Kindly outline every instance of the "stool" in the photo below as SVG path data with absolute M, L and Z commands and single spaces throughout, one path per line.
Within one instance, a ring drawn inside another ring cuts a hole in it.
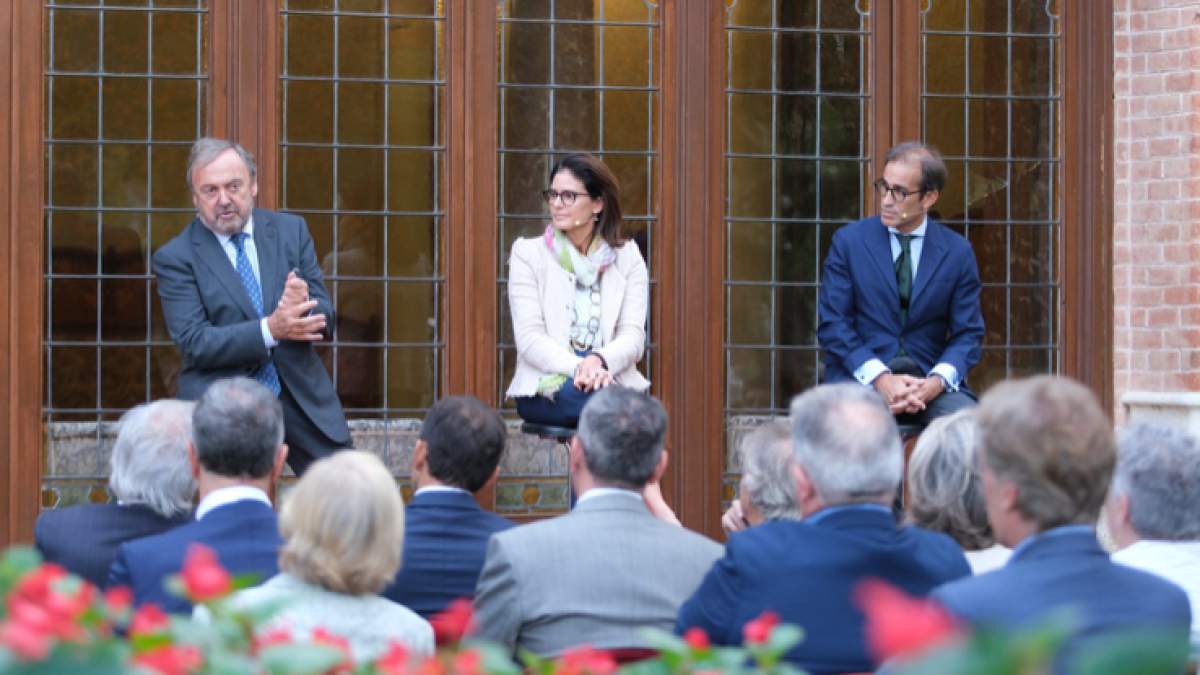
M 546 425 L 523 421 L 521 428 L 522 433 L 536 436 L 543 439 L 554 440 L 565 447 L 569 456 L 570 448 L 570 442 L 578 433 L 576 428 Z M 568 489 L 567 496 L 568 503 L 572 509 L 576 501 L 568 469 L 567 484 Z

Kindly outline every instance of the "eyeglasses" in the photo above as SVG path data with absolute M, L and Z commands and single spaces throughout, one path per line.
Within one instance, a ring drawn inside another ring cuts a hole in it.
M 568 206 L 573 206 L 579 196 L 586 196 L 588 193 L 578 193 L 571 191 L 565 191 L 559 192 L 552 189 L 547 189 L 541 193 L 547 204 L 551 205 L 557 200 L 561 198 L 563 205 Z
M 912 195 L 918 194 L 922 194 L 926 191 L 922 190 L 911 191 L 899 185 L 893 186 L 889 186 L 887 182 L 881 178 L 873 183 L 876 193 L 881 199 L 886 195 L 890 193 L 893 199 L 898 202 L 902 202 Z

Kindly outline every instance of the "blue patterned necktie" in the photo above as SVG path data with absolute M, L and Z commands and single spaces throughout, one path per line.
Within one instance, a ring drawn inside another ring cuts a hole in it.
M 236 270 L 257 312 L 260 319 L 264 317 L 263 304 L 263 298 L 260 285 L 256 278 L 245 248 L 245 240 L 250 236 L 243 231 L 232 236 L 231 240 L 237 250 L 236 265 Z M 272 362 L 269 361 L 257 368 L 253 375 L 254 379 L 268 388 L 277 396 L 281 393 L 281 387 L 276 368 Z

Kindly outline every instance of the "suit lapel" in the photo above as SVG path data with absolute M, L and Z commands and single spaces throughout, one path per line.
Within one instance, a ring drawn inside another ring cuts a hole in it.
M 869 250 L 870 256 L 875 263 L 879 273 L 883 279 L 883 285 L 890 289 L 895 306 L 899 307 L 899 291 L 892 254 L 890 235 L 888 230 L 879 218 L 874 218 L 872 225 L 868 227 L 868 233 L 863 242 Z
M 944 239 L 944 234 L 938 224 L 931 220 L 928 224 L 920 260 L 918 266 L 911 300 L 910 315 L 919 308 L 916 303 L 923 289 L 927 286 L 929 281 L 936 273 L 948 252 Z
M 189 227 L 191 233 L 190 236 L 197 258 L 223 286 L 233 301 L 249 320 L 254 320 L 259 318 L 242 281 L 216 237 L 200 220 L 196 219 Z
M 280 276 L 277 269 L 277 227 L 269 211 L 255 209 L 252 214 L 255 221 L 254 236 L 259 265 L 259 273 L 264 301 L 264 315 L 268 316 L 273 312 L 282 292 L 279 282 Z
M 615 264 L 604 272 L 601 278 L 601 314 L 602 332 L 606 344 L 612 340 L 615 332 L 615 326 L 624 297 L 626 282 L 623 274 L 619 271 Z

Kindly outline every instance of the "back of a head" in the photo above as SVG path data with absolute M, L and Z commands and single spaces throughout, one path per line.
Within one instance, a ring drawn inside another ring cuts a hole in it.
M 765 520 L 798 520 L 802 516 L 797 505 L 796 488 L 791 468 L 793 464 L 792 433 L 791 426 L 784 422 L 774 421 L 763 425 L 747 436 L 741 444 L 742 479 L 740 488 Z
M 1118 439 L 1118 457 L 1112 484 L 1112 493 L 1125 495 L 1128 499 L 1130 521 L 1133 529 L 1140 538 L 1165 541 L 1200 541 L 1200 438 L 1182 429 L 1146 424 L 1135 424 L 1123 430 Z
M 978 441 L 985 465 L 999 478 L 1012 482 L 1017 486 L 1016 510 L 1041 531 L 1068 524 L 1095 524 L 1107 492 L 1115 461 L 1115 443 L 1111 425 L 1091 391 L 1071 380 L 1052 376 L 1040 376 L 1027 379 L 1002 382 L 994 387 L 984 396 L 976 414 Z
M 982 491 L 981 464 L 975 445 L 974 410 L 963 410 L 955 414 L 937 419 L 924 430 L 909 460 L 906 511 L 908 523 L 929 530 L 948 534 L 966 550 L 980 550 L 991 546 L 995 540 L 987 515 L 986 504 Z
M 661 403 L 653 397 L 621 387 L 606 387 L 593 395 L 582 411 L 578 428 L 578 434 L 588 469 L 598 483 L 633 489 L 641 489 L 652 478 L 663 449 L 667 428 L 667 414 Z
M 875 500 L 893 494 L 900 482 L 903 458 L 898 429 L 880 394 L 855 383 L 841 383 L 815 387 L 795 397 L 790 405 L 795 460 L 805 471 L 827 506 Z
M 474 396 L 460 396 L 440 399 L 428 412 L 419 437 L 426 443 L 429 472 L 439 482 L 464 489 L 473 493 L 482 488 L 493 474 L 500 461 L 507 439 L 507 429 L 499 414 Z
M 281 509 L 280 532 L 286 543 L 280 554 L 279 568 L 306 582 L 332 591 L 354 595 L 379 593 L 398 571 L 404 535 L 404 506 L 394 479 L 377 457 L 366 452 L 346 450 L 337 453 L 313 464 L 290 492 Z
M 195 403 L 174 400 L 161 400 L 131 408 L 121 419 L 121 427 L 112 451 L 110 485 L 116 498 L 123 504 L 143 504 L 163 517 L 170 518 L 189 511 L 196 488 L 190 469 L 186 444 L 192 440 L 192 416 Z
M 193 441 L 199 463 L 204 470 L 217 475 L 234 478 L 263 479 L 270 475 L 278 448 L 282 445 L 284 434 L 282 408 L 276 396 L 264 386 L 249 378 L 238 377 L 220 380 L 211 385 L 198 401 L 193 416 Z

